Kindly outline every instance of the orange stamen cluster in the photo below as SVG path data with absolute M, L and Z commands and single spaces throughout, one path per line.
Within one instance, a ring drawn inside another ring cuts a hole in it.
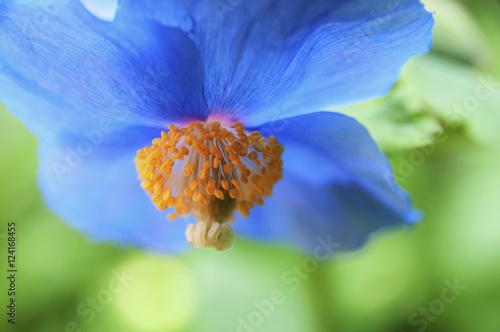
M 282 156 L 283 148 L 273 136 L 266 139 L 258 132 L 246 133 L 241 123 L 236 123 L 228 129 L 216 121 L 206 123 L 194 122 L 185 127 L 169 126 L 169 133 L 162 132 L 161 137 L 153 140 L 151 146 L 138 151 L 136 159 L 137 170 L 142 181 L 141 185 L 152 197 L 153 202 L 161 211 L 172 207 L 176 212 L 169 215 L 167 219 L 174 220 L 179 216 L 194 215 L 199 222 L 208 223 L 223 223 L 232 218 L 235 210 L 239 211 L 243 216 L 247 216 L 255 204 L 263 205 L 263 197 L 271 195 L 274 184 L 282 177 Z

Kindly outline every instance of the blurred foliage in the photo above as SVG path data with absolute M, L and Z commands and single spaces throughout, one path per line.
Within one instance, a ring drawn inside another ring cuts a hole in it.
M 289 331 L 392 332 L 415 331 L 500 332 L 500 210 L 498 202 L 500 183 L 500 131 L 496 130 L 500 122 L 500 85 L 465 116 L 456 117 L 451 110 L 473 96 L 482 76 L 500 82 L 500 3 L 494 0 L 474 1 L 429 0 L 424 2 L 436 17 L 435 43 L 431 54 L 411 60 L 392 93 L 386 98 L 344 110 L 366 125 L 384 150 L 391 156 L 397 180 L 411 193 L 416 205 L 427 217 L 412 230 L 396 230 L 375 234 L 365 248 L 356 252 L 339 255 L 303 280 L 296 291 L 282 280 L 284 273 L 303 262 L 304 257 L 282 249 L 238 240 L 233 250 L 224 253 L 196 250 L 174 257 L 115 247 L 110 244 L 97 244 L 71 228 L 45 209 L 36 186 L 36 140 L 4 109 L 0 109 L 1 143 L 0 231 L 1 269 L 5 270 L 5 235 L 7 221 L 16 220 L 18 232 L 18 324 L 14 330 L 7 326 L 3 311 L 0 330 L 41 332 L 71 331 L 72 323 L 83 331 L 237 331 L 240 318 L 246 320 L 278 290 L 283 293 L 284 303 L 276 304 L 272 312 L 255 331 Z M 421 310 L 437 304 L 447 286 L 446 281 L 456 281 L 468 287 L 430 319 L 417 323 L 423 316 Z M 121 272 L 131 276 L 121 291 L 113 291 L 111 284 Z M 88 300 L 97 296 L 107 300 L 91 312 Z M 7 280 L 2 276 L 0 286 L 3 301 Z

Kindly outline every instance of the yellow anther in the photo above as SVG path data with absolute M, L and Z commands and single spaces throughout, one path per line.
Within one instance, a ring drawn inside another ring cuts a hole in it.
M 225 197 L 223 192 L 220 189 L 216 189 L 215 192 L 214 191 L 216 197 L 221 200 L 224 200 Z
M 254 149 L 258 152 L 263 152 L 264 150 L 264 145 L 262 143 L 258 142 L 254 144 Z
M 225 164 L 223 167 L 224 172 L 227 174 L 231 174 L 233 170 L 233 165 L 231 164 Z
M 193 191 L 197 189 L 197 187 L 201 185 L 205 181 L 201 180 L 191 180 L 189 183 L 189 188 Z
M 214 158 L 213 159 L 213 167 L 214 169 L 218 169 L 220 164 L 220 160 L 216 157 Z
M 205 189 L 207 195 L 211 195 L 209 196 L 215 195 L 215 189 L 216 191 L 215 187 L 211 187 L 207 186 Z
M 229 192 L 230 197 L 234 199 L 238 197 L 239 195 L 239 190 L 237 189 L 231 189 Z
M 180 196 L 176 199 L 175 206 L 178 210 L 179 209 L 183 207 L 184 200 L 184 196 L 180 195 L 182 196 Z
M 193 193 L 192 199 L 194 202 L 198 202 L 200 201 L 202 197 L 202 193 L 197 191 Z
M 193 191 L 188 188 L 184 188 L 184 196 L 188 198 L 192 198 L 193 194 Z
M 194 165 L 191 163 L 187 163 L 187 164 L 184 170 L 184 176 L 186 177 L 190 177 L 192 174 L 194 170 Z
M 225 190 L 229 190 L 230 188 L 230 186 L 228 180 L 222 180 L 221 183 L 222 188 Z
M 156 206 L 157 204 L 158 209 L 162 211 L 166 209 L 167 209 L 168 205 L 167 207 L 167 201 L 160 201 L 159 203 L 155 202 Z
M 244 132 L 244 128 L 242 124 L 240 123 L 236 123 L 234 126 L 235 129 L 237 133 L 242 133 Z
M 163 195 L 162 199 L 163 197 L 163 200 L 167 201 L 171 196 L 171 191 L 172 190 L 168 189 L 164 191 Z
M 227 221 L 234 221 L 234 212 L 238 211 L 242 216 L 247 216 L 254 205 L 264 204 L 263 197 L 271 195 L 273 186 L 282 176 L 282 156 L 283 148 L 273 136 L 266 139 L 258 132 L 246 133 L 242 123 L 236 123 L 231 127 L 227 127 L 218 122 L 193 122 L 184 127 L 168 125 L 169 132 L 161 132 L 160 137 L 153 139 L 152 145 L 138 151 L 135 161 L 141 181 L 141 187 L 149 193 L 154 204 L 161 210 L 171 208 L 176 211 L 168 214 L 167 219 L 172 220 L 192 214 L 198 221 L 198 225 L 190 225 L 186 233 L 189 242 L 198 247 L 211 247 L 221 250 L 228 249 L 232 244 L 233 232 Z
M 233 185 L 235 187 L 239 189 L 240 189 L 240 187 L 238 181 L 236 179 L 232 179 L 231 182 Z

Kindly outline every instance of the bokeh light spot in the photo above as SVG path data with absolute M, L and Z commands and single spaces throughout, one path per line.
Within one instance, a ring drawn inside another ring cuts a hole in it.
M 179 259 L 160 256 L 140 256 L 129 261 L 121 268 L 133 279 L 122 292 L 117 293 L 116 304 L 125 319 L 142 331 L 168 331 L 180 329 L 187 324 L 195 312 L 197 300 L 197 291 L 191 272 L 183 262 Z

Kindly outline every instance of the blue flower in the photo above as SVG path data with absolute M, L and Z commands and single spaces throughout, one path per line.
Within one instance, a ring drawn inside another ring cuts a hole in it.
M 433 21 L 418 0 L 332 1 L 295 0 L 223 1 L 168 0 L 120 1 L 113 23 L 101 21 L 86 11 L 78 1 L 0 1 L 0 97 L 39 139 L 39 186 L 47 206 L 73 226 L 99 240 L 139 246 L 158 251 L 177 252 L 186 247 L 184 232 L 193 245 L 225 249 L 230 246 L 233 232 L 244 237 L 296 246 L 303 250 L 314 250 L 320 237 L 349 250 L 360 246 L 373 231 L 388 226 L 411 224 L 419 218 L 406 194 L 394 183 L 390 166 L 367 132 L 356 120 L 328 110 L 383 96 L 395 82 L 404 63 L 413 56 L 428 52 Z M 184 217 L 172 223 L 165 220 L 179 216 Z

